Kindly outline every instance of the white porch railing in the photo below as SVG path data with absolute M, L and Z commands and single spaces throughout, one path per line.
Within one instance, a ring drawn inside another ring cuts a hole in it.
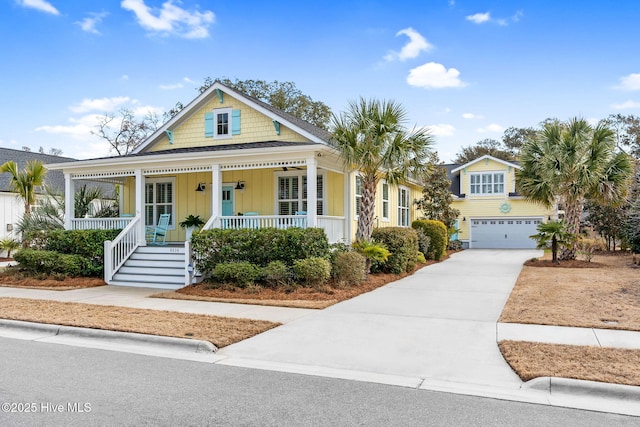
M 113 277 L 118 270 L 135 250 L 139 246 L 145 241 L 144 229 L 141 225 L 141 217 L 137 216 L 133 218 L 127 218 L 128 224 L 113 241 L 104 241 L 104 279 L 107 284 L 110 284 Z
M 76 230 L 105 229 L 123 229 L 127 227 L 134 218 L 134 217 L 114 217 L 110 218 L 73 218 L 71 221 L 72 229 Z
M 317 216 L 317 227 L 324 229 L 325 232 L 328 238 L 329 243 L 335 243 L 341 241 L 345 242 L 349 239 L 345 235 L 345 218 L 336 216 Z

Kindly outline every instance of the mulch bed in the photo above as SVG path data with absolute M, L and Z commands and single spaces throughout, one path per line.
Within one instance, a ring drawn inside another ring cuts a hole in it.
M 601 268 L 606 265 L 596 262 L 590 262 L 583 260 L 563 260 L 555 262 L 551 260 L 545 259 L 538 259 L 536 260 L 527 260 L 524 264 L 525 266 L 536 267 L 542 267 L 565 268 Z

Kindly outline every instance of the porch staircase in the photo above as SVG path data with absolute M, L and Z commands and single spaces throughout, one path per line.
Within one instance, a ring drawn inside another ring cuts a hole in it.
M 166 289 L 178 289 L 185 286 L 185 249 L 183 245 L 169 245 L 165 246 L 139 246 L 114 276 L 110 285 L 144 287 Z

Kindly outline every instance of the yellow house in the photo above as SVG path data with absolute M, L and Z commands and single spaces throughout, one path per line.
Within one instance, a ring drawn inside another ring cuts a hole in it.
M 115 284 L 177 288 L 192 282 L 193 270 L 186 230 L 178 225 L 189 215 L 197 215 L 206 222 L 203 228 L 319 227 L 324 229 L 330 242 L 350 242 L 355 233 L 362 188 L 357 171 L 346 170 L 335 149 L 330 146 L 328 132 L 262 102 L 216 82 L 160 128 L 129 155 L 48 165 L 49 169 L 63 171 L 65 178 L 66 210 L 65 229 L 124 228 L 114 242 L 105 242 L 105 282 Z M 115 183 L 121 185 L 120 218 L 73 218 L 74 182 L 81 179 Z M 411 202 L 421 195 L 421 186 L 415 183 L 397 187 L 381 182 L 378 187 L 376 203 L 376 226 L 408 226 L 420 215 Z M 160 241 L 144 234 L 148 227 L 158 225 L 162 215 L 169 214 L 167 230 Z
M 499 159 L 486 155 L 462 165 L 446 165 L 452 183 L 451 188 L 454 198 L 452 206 L 460 211 L 455 227 L 459 230 L 457 237 L 466 248 L 536 248 L 536 242 L 528 237 L 537 233 L 537 225 L 557 217 L 557 209 L 547 209 L 541 205 L 526 201 L 517 191 L 515 171 L 521 167 L 516 163 Z

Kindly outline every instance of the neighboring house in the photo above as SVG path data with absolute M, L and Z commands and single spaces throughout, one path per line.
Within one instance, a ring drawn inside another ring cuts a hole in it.
M 0 239 L 11 238 L 17 237 L 13 232 L 18 222 L 22 217 L 24 213 L 24 201 L 18 197 L 12 189 L 10 184 L 11 176 L 9 173 L 0 173 L 0 218 L 1 224 L 0 235 Z M 20 150 L 16 150 L 5 148 L 0 148 L 0 165 L 11 160 L 15 161 L 19 169 L 22 170 L 28 161 L 39 161 L 45 164 L 52 163 L 70 162 L 76 159 Z M 45 182 L 58 191 L 63 192 L 65 182 L 63 173 L 59 171 L 49 171 L 45 178 Z M 42 187 L 37 190 L 38 197 L 42 197 Z
M 456 164 L 445 165 L 452 183 L 451 188 L 454 198 L 452 206 L 461 212 L 455 224 L 459 231 L 456 236 L 466 248 L 536 248 L 536 242 L 528 237 L 537 233 L 537 225 L 557 217 L 557 208 L 548 209 L 541 205 L 529 202 L 517 193 L 515 171 L 521 167 L 516 163 L 498 159 L 489 155 L 485 155 L 468 163 L 460 165 Z
M 145 227 L 157 224 L 161 214 L 171 214 L 166 241 L 172 242 L 174 251 L 185 243 L 185 230 L 176 225 L 188 215 L 198 215 L 207 221 L 206 228 L 278 227 L 283 228 L 295 226 L 324 228 L 331 242 L 344 241 L 349 243 L 355 234 L 362 190 L 357 171 L 345 170 L 337 152 L 329 144 L 330 136 L 328 132 L 292 116 L 261 101 L 238 92 L 216 82 L 146 140 L 129 155 L 80 161 L 46 166 L 65 173 L 67 190 L 74 188 L 76 180 L 87 179 L 105 180 L 122 184 L 120 211 L 129 225 L 113 243 L 112 252 L 106 251 L 105 279 L 107 283 L 137 285 L 143 277 L 117 272 L 132 254 L 147 245 L 144 234 Z M 377 191 L 376 210 L 376 226 L 408 226 L 420 215 L 411 202 L 421 196 L 421 186 L 416 183 L 408 186 L 391 186 L 381 182 Z M 75 218 L 68 211 L 66 228 L 109 227 L 109 224 Z M 154 278 L 154 284 L 171 288 L 182 286 L 190 280 L 183 271 L 181 284 L 160 282 L 160 274 Z M 72 191 L 67 191 L 67 206 L 73 206 Z M 190 261 L 187 248 L 183 267 L 185 271 Z

